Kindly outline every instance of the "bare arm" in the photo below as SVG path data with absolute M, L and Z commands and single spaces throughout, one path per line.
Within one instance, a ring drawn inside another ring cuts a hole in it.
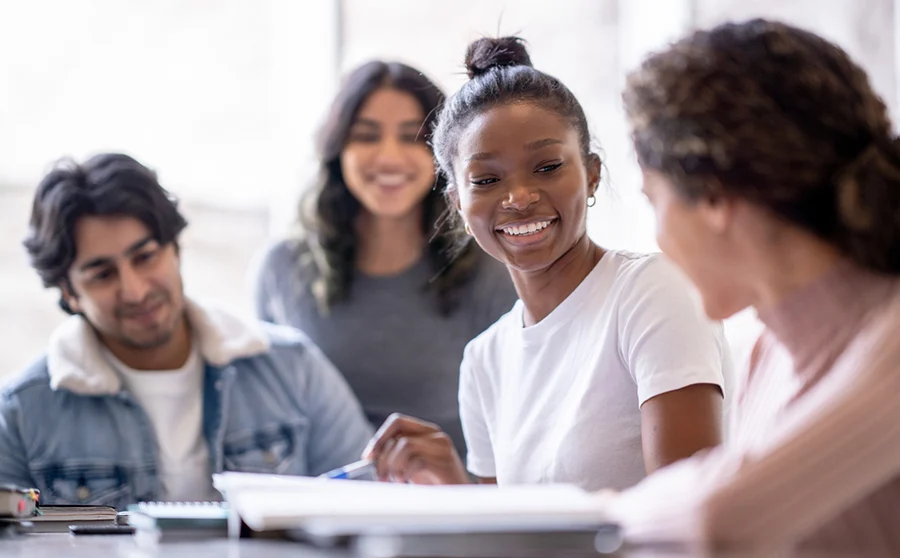
M 658 395 L 647 400 L 641 408 L 642 447 L 646 472 L 649 474 L 660 468 L 692 455 L 701 450 L 718 445 L 721 441 L 722 433 L 722 393 L 718 386 L 707 384 L 697 384 Z

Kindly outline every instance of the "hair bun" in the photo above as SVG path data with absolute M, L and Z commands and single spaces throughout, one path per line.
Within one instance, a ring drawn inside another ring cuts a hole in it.
M 836 244 L 860 264 L 880 272 L 900 274 L 900 139 L 896 138 L 891 140 L 874 142 L 837 176 L 836 185 L 837 207 L 841 225 L 836 236 Z
M 466 52 L 465 63 L 467 73 L 470 79 L 482 75 L 495 68 L 514 66 L 524 66 L 533 67 L 529 55 L 522 39 L 518 37 L 502 37 L 500 38 L 482 38 L 470 43 Z

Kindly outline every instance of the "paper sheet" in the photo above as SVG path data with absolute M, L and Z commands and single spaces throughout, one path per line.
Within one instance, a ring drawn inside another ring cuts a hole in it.
M 240 474 L 217 475 L 216 486 L 225 491 L 230 505 L 250 527 L 256 530 L 303 528 L 334 533 L 403 529 L 407 531 L 426 530 L 443 532 L 503 529 L 521 529 L 575 525 L 592 525 L 607 522 L 604 499 L 570 485 L 550 485 L 499 487 L 487 485 L 443 486 L 423 486 Z

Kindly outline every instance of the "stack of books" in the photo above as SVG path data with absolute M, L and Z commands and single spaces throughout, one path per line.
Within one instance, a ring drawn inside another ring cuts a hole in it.
M 0 530 L 5 534 L 26 532 L 39 533 L 67 532 L 72 525 L 84 526 L 115 525 L 117 518 L 117 510 L 107 506 L 57 505 L 40 505 L 40 492 L 35 489 L 18 487 L 9 485 L 0 485 Z
M 0 536 L 15 534 L 23 530 L 22 519 L 32 516 L 35 512 L 39 499 L 39 491 L 32 489 L 26 489 L 11 485 L 0 485 Z
M 0 518 L 19 518 L 33 515 L 38 504 L 39 500 L 39 491 L 35 489 L 30 489 L 22 488 L 11 485 L 6 485 L 0 484 Z
M 34 515 L 23 519 L 31 523 L 31 532 L 38 533 L 55 533 L 68 532 L 70 526 L 111 526 L 116 524 L 117 512 L 115 508 L 107 506 L 53 505 L 46 506 L 38 505 Z

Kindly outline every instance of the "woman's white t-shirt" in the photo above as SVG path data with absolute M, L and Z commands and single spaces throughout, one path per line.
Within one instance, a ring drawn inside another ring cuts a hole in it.
M 523 327 L 523 304 L 520 299 L 509 313 L 467 345 L 461 367 L 460 412 L 467 445 L 469 472 L 480 477 L 495 477 L 500 484 L 565 482 L 591 490 L 606 488 L 622 489 L 636 484 L 646 475 L 642 455 L 640 406 L 649 398 L 694 384 L 716 384 L 727 394 L 726 379 L 732 376 L 732 364 L 721 324 L 706 319 L 686 279 L 660 255 L 641 255 L 609 250 L 581 284 L 547 317 L 533 326 Z

